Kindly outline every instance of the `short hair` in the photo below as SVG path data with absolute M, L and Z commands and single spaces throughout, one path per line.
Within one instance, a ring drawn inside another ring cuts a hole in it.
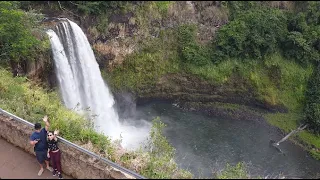
M 39 123 L 35 123 L 34 127 L 36 130 L 40 130 L 41 128 L 41 124 Z

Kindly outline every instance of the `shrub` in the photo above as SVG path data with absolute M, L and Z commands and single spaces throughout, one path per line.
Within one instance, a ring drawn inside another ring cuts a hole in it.
M 202 66 L 208 64 L 210 60 L 209 53 L 209 49 L 204 46 L 199 45 L 196 41 L 196 26 L 192 25 L 183 25 L 178 28 L 178 52 L 180 56 L 180 57 L 184 63 L 193 64 L 198 66 Z
M 214 41 L 215 55 L 215 61 L 220 61 L 224 59 L 229 57 L 234 58 L 240 58 L 249 59 L 247 58 L 261 59 L 272 53 L 276 52 L 281 41 L 283 41 L 283 38 L 286 34 L 286 22 L 287 20 L 285 15 L 282 11 L 278 10 L 266 9 L 260 9 L 256 10 L 245 11 L 228 24 L 222 27 L 217 33 L 216 37 Z
M 316 71 L 315 69 L 313 76 L 310 79 L 308 84 L 308 88 L 306 94 L 306 101 L 305 114 L 306 120 L 305 120 L 309 125 L 309 127 L 313 129 L 316 133 L 320 134 L 320 78 L 319 67 Z
M 285 56 L 294 59 L 302 64 L 305 64 L 311 62 L 313 63 L 320 60 L 320 56 L 319 52 L 320 48 L 320 21 L 319 23 L 320 15 L 319 10 L 320 6 L 320 2 L 308 2 L 307 5 L 306 10 L 302 11 L 297 14 L 289 14 L 290 19 L 288 24 L 288 28 L 289 32 L 283 45 L 283 49 Z
M 0 4 L 0 56 L 2 60 L 9 61 L 32 60 L 36 58 L 38 53 L 44 48 L 42 42 L 33 35 L 34 31 L 36 27 L 36 21 L 42 16 L 38 16 L 33 12 L 28 13 L 18 9 L 19 3 L 15 2 L 1 1 Z M 48 49 L 48 46 L 44 47 Z
M 146 146 L 150 159 L 147 164 L 146 168 L 141 173 L 147 177 L 159 179 L 162 178 L 168 179 L 173 177 L 180 178 L 192 178 L 192 174 L 187 171 L 179 169 L 174 159 L 175 153 L 175 149 L 171 146 L 166 138 L 162 133 L 165 126 L 161 121 L 159 116 L 152 121 L 152 127 L 150 133 L 150 138 Z

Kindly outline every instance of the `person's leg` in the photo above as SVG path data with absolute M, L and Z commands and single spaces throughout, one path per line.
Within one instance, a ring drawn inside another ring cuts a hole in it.
M 48 169 L 51 173 L 53 170 L 49 165 L 49 158 L 47 156 L 48 151 L 46 151 L 48 150 L 44 151 L 44 155 L 43 155 L 46 165 L 46 169 Z
M 56 164 L 58 173 L 58 177 L 61 179 L 62 179 L 62 175 L 61 164 L 61 154 L 60 149 L 59 151 L 54 154 L 56 154 L 55 159 Z
M 43 172 L 43 165 L 42 165 L 44 161 L 44 159 L 41 151 L 37 151 L 35 152 L 36 154 L 36 158 L 40 167 L 40 169 L 38 173 L 38 176 L 41 176 Z
M 55 158 L 55 153 L 50 152 L 50 158 L 52 163 L 53 171 L 53 172 L 54 177 L 57 171 L 56 163 Z

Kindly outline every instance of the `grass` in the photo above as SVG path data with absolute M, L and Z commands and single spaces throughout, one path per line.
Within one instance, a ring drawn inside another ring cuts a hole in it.
M 265 117 L 269 124 L 278 127 L 284 131 L 286 133 L 288 133 L 293 130 L 297 128 L 298 122 L 302 119 L 302 115 L 299 113 L 277 113 L 273 114 L 269 113 L 271 114 L 266 114 Z
M 61 136 L 71 141 L 78 141 L 85 143 L 92 142 L 96 148 L 104 150 L 108 153 L 112 153 L 113 150 L 110 144 L 110 140 L 104 135 L 94 132 L 91 122 L 65 108 L 61 103 L 57 93 L 54 92 L 46 93 L 44 89 L 28 82 L 28 80 L 24 77 L 13 78 L 11 73 L 3 69 L 0 69 L 0 106 L 1 108 L 14 114 L 33 123 L 38 122 L 42 123 L 42 117 L 48 114 L 51 124 L 51 129 L 60 129 L 61 133 Z
M 153 2 L 155 3 L 157 7 L 161 14 L 165 15 L 167 13 L 169 6 L 173 3 L 175 2 L 172 1 L 157 1 Z
M 257 94 L 257 98 L 272 105 L 283 105 L 290 110 L 294 110 L 301 109 L 304 99 L 304 93 L 306 89 L 307 80 L 311 76 L 313 68 L 310 66 L 304 68 L 292 61 L 285 59 L 278 54 L 274 54 L 264 61 L 247 60 L 247 61 L 235 59 L 226 60 L 218 64 L 210 64 L 201 67 L 189 65 L 187 65 L 186 70 L 187 72 L 197 76 L 209 82 L 221 85 L 228 82 L 229 78 L 236 72 L 243 78 L 252 84 Z
M 265 117 L 268 122 L 272 125 L 277 127 L 281 129 L 286 133 L 288 133 L 295 129 L 299 126 L 299 122 L 303 119 L 303 117 L 302 113 L 296 112 L 294 113 L 284 113 L 266 114 Z M 315 150 L 312 149 L 312 146 L 316 148 L 320 149 L 320 137 L 316 135 L 305 130 L 301 131 L 303 132 L 300 132 L 294 136 L 290 137 L 295 139 L 303 143 L 305 149 L 307 149 L 314 158 L 320 160 L 320 153 Z
M 192 174 L 186 170 L 179 169 L 174 159 L 174 149 L 162 134 L 162 130 L 165 125 L 158 119 L 154 119 L 150 139 L 147 148 L 143 151 L 127 151 L 120 148 L 116 143 L 111 141 L 108 137 L 94 131 L 91 121 L 65 108 L 61 102 L 58 95 L 55 91 L 51 92 L 46 92 L 46 90 L 31 83 L 24 77 L 19 77 L 13 78 L 10 72 L 0 67 L 0 106 L 1 108 L 33 123 L 40 122 L 44 125 L 42 121 L 43 116 L 48 115 L 51 125 L 50 130 L 59 129 L 62 137 L 70 141 L 86 147 L 91 150 L 116 162 L 149 178 L 191 178 Z
M 247 170 L 245 163 L 241 162 L 237 164 L 234 166 L 230 166 L 232 165 L 227 164 L 225 169 L 222 171 L 216 174 L 216 178 L 219 179 L 251 179 Z

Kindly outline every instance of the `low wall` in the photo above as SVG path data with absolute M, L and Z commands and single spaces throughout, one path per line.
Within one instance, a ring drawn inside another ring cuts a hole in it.
M 112 167 L 98 159 L 92 157 L 72 147 L 70 147 L 65 144 L 59 142 L 59 147 L 62 153 L 61 156 L 61 162 L 62 170 L 65 174 L 73 177 L 79 179 L 134 179 L 134 178 Z M 2 114 L 0 114 L 0 137 L 6 139 L 7 141 L 31 154 L 35 155 L 33 148 L 29 143 L 29 138 L 33 131 L 32 127 L 24 124 Z

